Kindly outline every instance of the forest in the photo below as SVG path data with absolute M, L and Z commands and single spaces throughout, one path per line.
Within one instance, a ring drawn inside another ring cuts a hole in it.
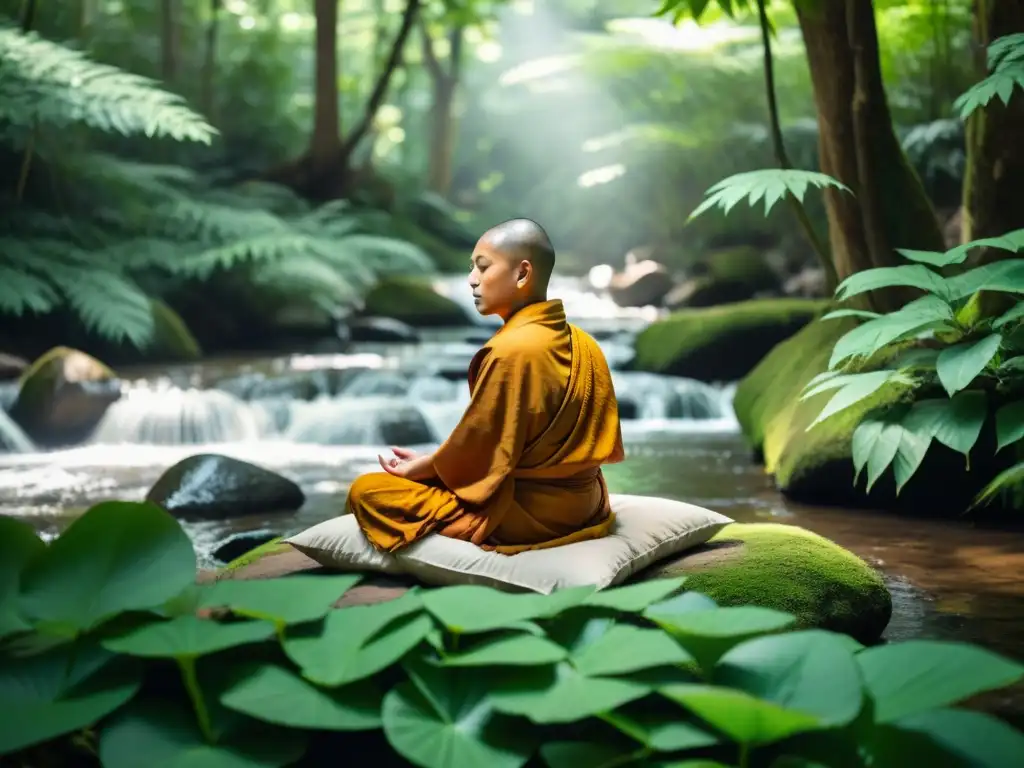
M 62 0 L 0 0 L 0 302 L 0 762 L 24 768 L 157 765 L 312 766 L 363 753 L 384 767 L 902 768 L 919 762 L 961 768 L 1013 768 L 1024 751 L 1024 589 L 1024 300 L 1024 0 Z M 440 444 L 467 402 L 466 364 L 495 329 L 467 307 L 464 276 L 478 236 L 513 216 L 538 220 L 558 251 L 553 292 L 608 355 L 628 460 L 603 469 L 613 506 L 641 499 L 717 520 L 688 544 L 674 533 L 597 586 L 574 558 L 565 590 L 452 574 L 415 551 L 345 570 L 288 542 L 342 519 L 351 482 L 376 468 L 379 446 Z

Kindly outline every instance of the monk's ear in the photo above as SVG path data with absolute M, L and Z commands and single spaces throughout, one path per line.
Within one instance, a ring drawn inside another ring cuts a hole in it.
M 529 280 L 533 270 L 533 265 L 527 260 L 522 260 L 518 266 L 517 275 L 517 283 L 520 287 L 524 287 Z

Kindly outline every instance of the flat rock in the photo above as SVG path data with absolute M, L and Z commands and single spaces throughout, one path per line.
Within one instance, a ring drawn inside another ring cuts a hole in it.
M 148 492 L 146 499 L 159 505 L 177 517 L 206 520 L 218 520 L 271 512 L 295 512 L 305 503 L 304 494 L 296 483 L 280 475 L 253 464 L 217 454 L 197 454 L 184 459 L 165 471 Z

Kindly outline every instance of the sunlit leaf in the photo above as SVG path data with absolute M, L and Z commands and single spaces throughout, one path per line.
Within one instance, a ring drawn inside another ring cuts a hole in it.
M 970 385 L 974 380 L 989 364 L 996 355 L 1003 340 L 1001 335 L 995 333 L 977 341 L 961 343 L 944 349 L 939 355 L 936 366 L 939 379 L 948 394 L 952 395 Z
M 221 580 L 202 592 L 202 607 L 226 607 L 240 615 L 285 624 L 295 624 L 316 620 L 326 615 L 335 603 L 346 591 L 359 582 L 361 577 L 357 574 L 323 575 L 296 574 L 283 578 L 252 580 Z

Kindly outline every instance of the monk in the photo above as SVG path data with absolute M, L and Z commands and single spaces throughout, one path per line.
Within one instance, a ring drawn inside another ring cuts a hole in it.
M 455 430 L 435 452 L 423 456 L 396 446 L 392 458 L 378 457 L 384 471 L 359 476 L 350 488 L 347 504 L 369 541 L 379 550 L 392 553 L 434 532 L 507 554 L 607 536 L 614 521 L 601 465 L 624 460 L 617 404 L 608 363 L 593 337 L 567 323 L 561 300 L 547 298 L 548 283 L 555 264 L 555 252 L 545 231 L 533 221 L 515 218 L 488 230 L 476 245 L 471 259 L 469 281 L 477 310 L 484 315 L 496 314 L 505 322 L 469 364 L 470 403 Z

